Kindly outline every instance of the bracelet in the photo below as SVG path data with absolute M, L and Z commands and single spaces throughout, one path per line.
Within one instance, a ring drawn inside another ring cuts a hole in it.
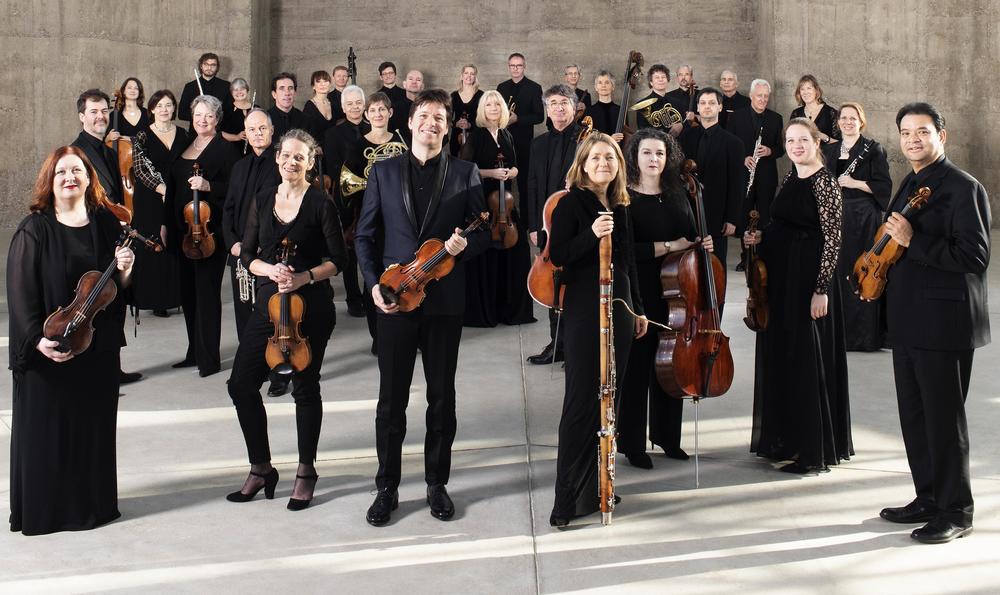
M 316 280 L 313 273 L 312 269 L 308 269 L 307 271 L 309 276 L 309 283 L 310 285 L 314 284 Z

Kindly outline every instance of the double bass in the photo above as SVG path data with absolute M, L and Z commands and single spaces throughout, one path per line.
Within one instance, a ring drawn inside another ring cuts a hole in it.
M 500 179 L 499 184 L 499 189 L 491 193 L 487 198 L 487 206 L 490 211 L 490 226 L 491 240 L 505 250 L 514 246 L 518 240 L 518 230 L 511 218 L 511 214 L 514 208 L 514 198 L 512 193 L 506 189 L 505 180 Z M 505 168 L 503 152 L 497 155 L 497 167 L 501 169 Z
M 209 258 L 214 252 L 216 247 L 214 236 L 209 232 L 207 227 L 211 216 L 211 210 L 207 202 L 201 199 L 199 190 L 192 190 L 193 198 L 183 209 L 183 215 L 188 227 L 182 241 L 182 253 L 190 259 L 195 260 Z M 201 176 L 201 169 L 198 163 L 194 163 L 191 176 Z
M 658 382 L 666 393 L 677 398 L 691 397 L 695 399 L 720 396 L 727 392 L 733 382 L 734 366 L 728 338 L 722 331 L 718 305 L 724 301 L 725 289 L 725 270 L 719 259 L 699 244 L 689 249 L 667 254 L 661 268 L 661 284 L 667 304 L 667 325 L 674 330 L 660 332 L 655 362 L 655 370 Z M 700 183 L 695 176 L 696 165 L 692 160 L 685 160 L 682 169 L 688 192 L 694 204 L 700 237 L 708 237 Z
M 642 75 L 642 68 L 644 63 L 644 59 L 641 53 L 633 49 L 629 54 L 625 71 L 622 100 L 620 105 L 618 117 L 615 128 L 615 134 L 623 133 L 623 138 L 620 145 L 624 146 L 629 138 L 635 131 L 626 125 L 625 120 L 627 112 L 626 108 L 629 104 L 629 99 L 632 91 L 634 91 L 639 79 Z
M 853 274 L 851 281 L 855 293 L 864 301 L 874 301 L 880 298 L 884 291 L 887 281 L 887 275 L 889 268 L 901 258 L 906 249 L 888 235 L 884 223 L 877 229 L 873 247 L 858 257 L 854 265 Z M 921 187 L 908 199 L 907 203 L 899 213 L 905 217 L 911 212 L 922 208 L 930 198 L 931 190 L 927 187 Z
M 745 323 L 749 329 L 756 332 L 766 330 L 768 323 L 767 279 L 766 265 L 757 255 L 757 245 L 751 245 L 745 249 L 745 273 L 748 290 Z M 751 234 L 756 233 L 759 220 L 759 211 L 751 210 L 749 214 L 749 222 L 746 231 Z
M 300 327 L 305 313 L 305 302 L 301 295 L 293 293 L 279 293 L 272 295 L 268 302 L 268 312 L 270 320 L 274 326 L 274 333 L 268 340 L 265 352 L 265 359 L 271 370 L 272 380 L 286 387 L 292 374 L 302 372 L 312 362 L 311 349 L 307 339 L 301 333 Z M 294 254 L 295 248 L 286 236 L 282 242 L 279 252 L 281 263 L 287 266 L 289 260 Z

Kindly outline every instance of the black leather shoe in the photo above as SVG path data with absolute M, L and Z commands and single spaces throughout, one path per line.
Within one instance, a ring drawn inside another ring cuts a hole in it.
M 170 317 L 170 313 L 166 310 L 164 309 L 162 310 L 153 310 L 152 312 L 153 316 L 157 317 L 166 318 Z
M 192 359 L 186 359 L 182 361 L 171 365 L 171 368 L 177 369 L 191 367 L 195 367 L 198 363 Z
M 932 544 L 938 544 L 947 543 L 957 538 L 961 538 L 972 533 L 972 526 L 965 526 L 957 525 L 941 518 L 936 518 L 922 527 L 913 530 L 911 533 L 912 538 L 923 543 Z
M 446 521 L 452 519 L 455 513 L 454 505 L 446 490 L 445 485 L 429 485 L 427 489 L 427 502 L 430 506 L 431 511 L 431 515 L 440 520 Z
M 267 392 L 267 396 L 273 398 L 280 397 L 288 393 L 289 391 L 290 382 L 276 380 L 272 380 Z
M 689 460 L 689 455 L 682 449 L 678 447 L 672 448 L 664 448 L 664 453 L 666 457 L 677 460 Z
M 933 520 L 937 515 L 937 510 L 916 499 L 903 507 L 888 507 L 881 510 L 880 515 L 881 518 L 890 522 L 907 524 L 912 523 L 927 523 Z
M 137 372 L 129 373 L 120 370 L 120 383 L 121 385 L 133 383 L 140 380 L 142 378 L 142 374 Z
M 745 263 L 741 261 L 742 262 L 739 262 L 735 268 L 735 271 L 740 272 L 745 272 Z
M 549 520 L 550 526 L 560 528 L 568 526 L 570 522 L 571 518 L 559 516 L 554 513 L 552 513 Z
M 361 318 L 366 316 L 365 306 L 361 303 L 349 302 L 347 308 L 349 316 L 357 318 Z
M 622 453 L 630 464 L 635 467 L 642 469 L 653 469 L 653 464 L 652 460 L 648 454 L 644 452 L 639 453 Z
M 549 343 L 540 353 L 527 357 L 526 361 L 535 365 L 542 365 L 554 363 L 552 361 L 559 362 L 564 361 L 564 355 L 562 350 L 554 350 L 554 343 Z
M 391 518 L 391 511 L 398 509 L 398 490 L 386 488 L 379 490 L 372 505 L 369 508 L 366 515 L 366 519 L 368 523 L 374 526 L 383 526 L 389 522 Z

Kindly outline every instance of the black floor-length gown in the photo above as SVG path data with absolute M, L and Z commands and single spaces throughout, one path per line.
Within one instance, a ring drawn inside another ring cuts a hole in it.
M 477 128 L 476 119 L 479 103 L 484 93 L 481 89 L 477 89 L 468 103 L 462 101 L 459 91 L 453 91 L 451 95 L 453 119 L 455 123 L 464 116 L 472 128 L 467 130 L 466 143 L 469 139 L 467 135 Z M 460 142 L 460 136 L 461 130 L 453 125 L 450 132 L 449 145 L 449 150 L 452 156 L 459 156 L 462 149 Z M 512 166 L 516 162 L 511 162 Z
M 531 297 L 527 290 L 527 278 L 531 265 L 531 259 L 528 234 L 517 208 L 510 216 L 517 228 L 518 239 L 513 247 L 505 249 L 493 246 L 483 253 L 465 262 L 466 280 L 466 307 L 464 325 L 471 327 L 495 327 L 498 323 L 517 325 L 535 322 Z M 471 131 L 467 142 L 462 152 L 462 158 L 475 162 L 480 169 L 493 169 L 498 167 L 498 156 L 502 154 L 504 166 L 508 168 L 516 166 L 516 157 L 512 137 L 504 130 L 499 130 L 496 140 L 486 128 L 476 128 Z M 489 198 L 490 194 L 499 190 L 499 180 L 483 177 L 484 194 Z M 505 182 L 505 189 L 516 196 L 516 178 Z M 519 171 L 518 177 L 527 175 L 527 172 Z
M 597 463 L 600 414 L 598 395 L 600 373 L 599 328 L 599 242 L 591 227 L 599 212 L 605 210 L 596 195 L 589 191 L 574 187 L 559 203 L 553 212 L 550 251 L 554 265 L 564 267 L 565 292 L 564 301 L 565 355 L 565 393 L 560 421 L 556 469 L 555 500 L 552 514 L 556 517 L 571 518 L 596 512 L 599 508 Z M 643 312 L 638 286 L 627 207 L 619 206 L 614 209 L 615 230 L 612 235 L 613 297 L 625 299 L 639 315 Z M 619 379 L 624 374 L 634 333 L 634 320 L 621 303 L 614 303 L 613 315 L 616 373 Z
M 136 250 L 131 286 L 132 304 L 139 309 L 164 310 L 178 307 L 180 303 L 179 268 L 176 253 L 169 251 L 154 252 L 147 250 Z M 165 184 L 170 176 L 172 166 L 187 146 L 187 132 L 178 126 L 170 148 L 165 145 L 150 128 L 138 132 L 133 142 L 141 146 L 143 153 L 154 170 L 159 173 Z M 132 226 L 141 234 L 149 238 L 159 238 L 161 226 L 165 224 L 164 198 L 137 178 L 134 188 L 134 208 Z
M 768 329 L 757 333 L 752 452 L 775 461 L 793 460 L 803 467 L 822 470 L 854 455 L 850 424 L 848 377 L 839 280 L 834 274 L 841 241 L 842 198 L 836 179 L 823 167 L 808 178 L 801 179 L 792 171 L 786 178 L 772 206 L 772 222 L 763 230 L 759 253 L 767 268 L 769 317 Z M 814 321 L 810 314 L 811 297 L 817 291 L 829 296 L 827 316 Z
M 123 330 L 125 303 L 121 287 L 115 300 L 94 318 L 93 341 L 87 350 L 64 363 L 56 363 L 36 351 L 45 318 L 58 307 L 70 304 L 80 275 L 89 270 L 103 271 L 114 258 L 114 243 L 120 233 L 119 221 L 102 209 L 90 215 L 90 224 L 76 228 L 59 223 L 51 209 L 27 216 L 14 234 L 8 255 L 7 282 L 10 341 L 10 365 L 13 375 L 13 414 L 11 430 L 10 529 L 29 535 L 94 528 L 118 518 L 116 463 L 116 423 L 119 382 L 119 353 L 124 341 Z

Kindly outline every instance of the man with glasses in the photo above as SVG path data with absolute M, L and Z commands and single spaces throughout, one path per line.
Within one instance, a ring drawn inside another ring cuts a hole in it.
M 525 76 L 526 61 L 523 55 L 515 52 L 510 55 L 507 62 L 511 78 L 499 84 L 497 88 L 507 103 L 511 113 L 507 129 L 513 135 L 518 171 L 528 171 L 531 146 L 531 141 L 534 136 L 534 126 L 544 121 L 545 114 L 542 99 L 542 87 Z M 525 196 L 528 191 L 526 176 L 518 176 L 517 181 L 519 196 Z
M 222 102 L 224 114 L 232 104 L 232 98 L 230 92 L 230 81 L 216 77 L 220 66 L 220 60 L 217 54 L 209 52 L 201 55 L 198 62 L 198 70 L 200 74 L 197 80 L 190 81 L 184 87 L 178 107 L 178 119 L 191 122 L 191 103 L 198 95 L 202 94 L 214 96 Z

